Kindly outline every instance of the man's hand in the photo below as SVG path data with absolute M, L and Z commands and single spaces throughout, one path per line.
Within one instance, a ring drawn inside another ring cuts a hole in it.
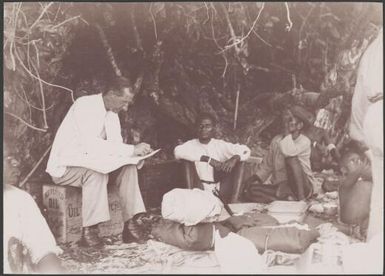
M 368 180 L 372 178 L 372 174 L 370 161 L 366 158 L 362 161 L 357 170 L 360 176 L 365 179 Z
M 215 159 L 211 158 L 209 162 L 209 166 L 210 164 L 215 170 L 220 171 L 221 171 L 221 170 L 223 163 Z
M 234 156 L 227 160 L 228 161 L 223 162 L 221 166 L 221 170 L 228 173 L 233 169 L 240 160 L 240 156 L 238 155 L 234 155 Z
M 153 151 L 150 145 L 142 142 L 136 145 L 134 145 L 134 155 L 141 156 L 143 156 L 152 152 Z

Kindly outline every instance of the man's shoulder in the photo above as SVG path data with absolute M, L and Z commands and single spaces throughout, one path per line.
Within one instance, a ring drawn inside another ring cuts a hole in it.
M 195 145 L 199 143 L 199 140 L 196 138 L 194 138 L 186 141 L 182 144 L 179 146 L 188 145 Z
M 298 138 L 300 138 L 297 140 L 305 143 L 311 144 L 311 141 L 309 137 L 302 133 L 301 133 Z
M 8 196 L 8 198 L 16 198 L 19 200 L 28 200 L 32 199 L 33 200 L 32 196 L 27 192 L 13 185 L 6 185 L 4 192 L 5 200 Z
M 223 139 L 212 138 L 210 142 L 214 144 L 234 144 L 234 143 L 227 141 Z
M 76 99 L 76 102 L 84 103 L 88 102 L 99 101 L 102 96 L 100 92 L 99 94 L 95 94 L 87 95 L 82 96 Z

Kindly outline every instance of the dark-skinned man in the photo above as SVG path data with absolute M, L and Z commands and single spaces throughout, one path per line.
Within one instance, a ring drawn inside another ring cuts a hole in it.
M 211 114 L 205 113 L 201 113 L 197 120 L 197 134 L 198 138 L 190 140 L 181 145 L 177 146 L 174 151 L 175 158 L 191 161 L 195 163 L 195 167 L 199 178 L 205 190 L 211 190 L 218 189 L 220 195 L 226 203 L 228 202 L 231 196 L 233 189 L 233 182 L 229 181 L 231 174 L 240 161 L 244 161 L 248 159 L 250 155 L 250 149 L 245 145 L 229 143 L 223 140 L 213 138 L 216 124 L 215 118 Z
M 245 181 L 245 185 L 246 189 L 244 195 L 246 200 L 251 201 L 267 203 L 278 199 L 283 200 L 303 200 L 312 196 L 314 177 L 310 166 L 311 144 L 310 139 L 303 134 L 304 127 L 309 126 L 308 117 L 310 116 L 305 110 L 298 106 L 292 106 L 283 112 L 282 120 L 283 124 L 283 133 L 278 135 L 273 138 L 268 152 L 261 162 L 258 166 L 255 174 Z M 271 176 L 272 185 L 266 185 L 262 184 Z

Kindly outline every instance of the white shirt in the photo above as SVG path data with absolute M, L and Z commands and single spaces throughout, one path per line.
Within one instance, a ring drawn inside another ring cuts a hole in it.
M 221 162 L 225 161 L 235 155 L 239 155 L 241 161 L 247 160 L 250 156 L 250 149 L 246 145 L 236 144 L 231 143 L 218 139 L 212 138 L 208 144 L 204 144 L 200 143 L 199 139 L 193 139 L 188 141 L 181 145 L 177 146 L 174 150 L 174 154 L 176 159 L 182 159 L 195 162 L 196 169 L 199 176 L 201 180 L 210 181 L 214 181 L 214 171 L 213 167 L 206 162 L 201 162 L 200 159 L 202 155 L 208 156 Z
M 46 171 L 53 177 L 61 177 L 65 172 L 67 166 L 76 166 L 88 168 L 103 173 L 108 173 L 122 166 L 130 163 L 130 158 L 134 153 L 134 146 L 130 145 L 124 144 L 121 134 L 121 128 L 118 114 L 105 109 L 104 102 L 101 94 L 79 97 L 70 108 L 59 128 L 56 134 L 47 165 Z
M 18 240 L 24 247 L 28 249 L 30 254 L 32 263 L 36 264 L 49 253 L 59 254 L 63 252 L 56 244 L 55 239 L 50 230 L 45 219 L 42 215 L 36 203 L 30 194 L 14 186 L 6 185 L 3 196 L 4 200 L 4 228 L 3 241 L 4 271 L 6 273 L 12 273 L 8 258 L 9 250 L 13 251 L 9 246 L 9 242 L 11 238 Z
M 280 148 L 283 155 L 287 157 L 291 157 L 296 156 L 300 162 L 304 172 L 307 176 L 309 180 L 314 186 L 316 182 L 315 178 L 311 169 L 310 157 L 311 153 L 311 142 L 309 138 L 302 134 L 301 134 L 295 139 L 293 139 L 291 133 L 282 138 L 280 142 Z
M 362 142 L 365 142 L 363 127 L 363 122 L 368 108 L 371 103 L 369 99 L 379 94 L 383 94 L 383 31 L 382 27 L 377 37 L 368 47 L 362 57 L 359 65 L 356 84 L 352 100 L 352 109 L 350 121 L 350 135 L 352 139 Z M 378 124 L 382 124 L 382 115 L 381 118 L 373 118 L 374 120 L 378 120 Z

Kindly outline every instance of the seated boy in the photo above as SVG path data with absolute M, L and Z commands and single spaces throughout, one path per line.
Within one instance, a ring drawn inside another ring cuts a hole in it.
M 282 118 L 283 124 L 283 133 L 274 137 L 267 154 L 257 168 L 256 174 L 249 178 L 245 183 L 246 188 L 244 196 L 246 200 L 267 203 L 277 199 L 291 199 L 302 200 L 308 198 L 312 195 L 314 179 L 310 164 L 311 144 L 310 139 L 302 134 L 304 127 L 309 125 L 308 119 L 309 115 L 305 110 L 298 106 L 294 106 L 285 111 Z M 261 185 L 271 176 L 272 185 Z
M 341 222 L 352 225 L 356 225 L 360 226 L 361 235 L 365 236 L 365 233 L 367 229 L 370 206 L 370 201 L 372 185 L 371 174 L 371 170 L 369 162 L 366 158 L 364 160 L 357 152 L 350 150 L 342 155 L 341 162 L 341 171 L 343 175 L 343 178 L 339 188 L 340 214 L 340 218 Z
M 310 158 L 311 162 L 311 167 L 313 171 L 320 172 L 325 169 L 327 170 L 329 169 L 338 170 L 338 164 L 340 156 L 336 146 L 332 143 L 330 138 L 328 134 L 324 129 L 311 125 L 304 131 L 304 135 L 306 135 L 311 141 L 311 154 Z
M 244 161 L 248 159 L 250 155 L 250 149 L 245 145 L 235 144 L 227 142 L 223 140 L 213 138 L 214 134 L 214 130 L 216 122 L 214 117 L 207 113 L 202 113 L 197 120 L 197 130 L 198 138 L 190 140 L 176 147 L 174 151 L 175 158 L 195 162 L 195 166 L 197 174 L 205 190 L 211 190 L 218 189 L 221 196 L 227 203 L 232 195 L 234 181 L 232 181 L 232 174 L 240 161 Z

